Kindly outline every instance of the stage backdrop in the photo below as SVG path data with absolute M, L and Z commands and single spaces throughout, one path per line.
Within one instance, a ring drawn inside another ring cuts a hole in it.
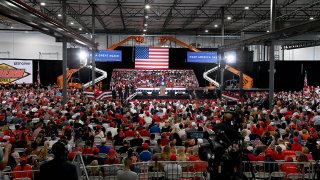
M 5 84 L 14 83 L 18 84 L 27 83 L 25 84 L 33 83 L 33 62 L 30 60 L 0 60 L 0 84 Z
M 308 71 L 308 81 L 309 85 L 320 86 L 320 82 L 317 77 L 320 77 L 320 72 L 318 69 L 320 66 L 320 61 L 276 61 L 275 64 L 276 69 L 275 78 L 275 91 L 288 90 L 302 90 L 303 86 L 304 71 Z M 252 53 L 242 53 L 238 53 L 238 61 L 234 64 L 232 66 L 242 71 L 250 76 L 254 79 L 254 87 L 261 88 L 268 88 L 268 76 L 269 62 L 252 62 Z M 190 50 L 183 48 L 176 48 L 168 50 L 170 54 L 169 61 L 169 68 L 173 68 L 178 69 L 185 68 L 194 70 L 198 79 L 200 86 L 205 86 L 209 83 L 203 79 L 203 72 L 208 70 L 216 66 L 215 64 L 197 63 L 187 63 L 186 60 L 187 52 Z M 122 50 L 122 62 L 107 62 L 109 63 L 99 62 L 96 63 L 97 67 L 107 71 L 108 75 L 107 80 L 103 80 L 103 84 L 109 84 L 111 78 L 112 70 L 115 68 L 134 68 L 134 48 L 130 47 L 119 47 L 118 50 Z M 41 82 L 45 85 L 56 83 L 57 76 L 62 75 L 62 61 L 40 60 L 40 75 Z M 75 74 L 83 82 L 88 82 L 91 78 L 91 71 L 84 67 L 80 72 Z M 33 71 L 33 78 L 36 82 L 37 74 L 37 60 L 33 61 L 34 66 Z M 225 74 L 225 79 L 231 79 L 236 76 L 231 73 L 226 71 Z M 213 73 L 209 75 L 214 79 L 219 79 L 218 73 Z

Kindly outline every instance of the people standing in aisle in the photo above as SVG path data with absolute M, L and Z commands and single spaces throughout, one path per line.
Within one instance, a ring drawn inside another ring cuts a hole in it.
M 119 86 L 118 84 L 118 90 L 117 88 L 119 99 L 123 99 L 123 94 L 122 90 L 123 90 L 121 83 Z

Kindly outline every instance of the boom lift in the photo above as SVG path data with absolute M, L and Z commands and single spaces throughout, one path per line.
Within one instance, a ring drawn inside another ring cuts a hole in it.
M 84 67 L 93 68 L 90 66 L 81 66 L 80 68 L 76 69 L 69 69 L 67 72 L 67 86 L 69 87 L 73 87 L 79 89 L 90 87 L 88 86 L 92 84 L 92 81 L 89 82 L 83 85 L 79 83 L 70 83 L 70 80 L 73 74 L 77 72 Z M 129 36 L 129 37 L 107 49 L 109 50 L 113 50 L 125 43 L 133 39 L 137 42 L 140 43 L 144 42 L 144 37 L 142 36 Z M 97 83 L 102 80 L 106 78 L 107 76 L 106 72 L 100 69 L 96 68 L 96 72 L 100 73 L 103 75 L 97 78 L 96 77 L 95 83 Z M 61 75 L 57 77 L 57 83 L 59 87 L 62 87 L 63 81 L 63 75 Z
M 159 40 L 161 44 L 163 44 L 167 42 L 169 40 L 177 43 L 184 47 L 185 47 L 195 52 L 201 52 L 200 50 L 177 39 L 171 36 L 161 36 Z M 217 87 L 220 87 L 220 84 L 209 77 L 208 78 L 208 74 L 213 72 L 219 69 L 221 67 L 217 66 L 205 72 L 204 73 L 203 75 L 204 79 L 205 79 Z M 245 74 L 243 74 L 243 87 L 244 89 L 248 89 L 253 87 L 253 78 Z M 226 64 L 225 69 L 238 76 L 240 76 L 240 71 Z

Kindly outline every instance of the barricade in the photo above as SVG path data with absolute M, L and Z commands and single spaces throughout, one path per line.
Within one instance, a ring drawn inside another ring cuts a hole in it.
M 265 161 L 244 161 L 246 162 L 242 162 L 242 174 L 244 177 L 244 179 L 266 179 L 270 180 L 277 179 L 285 179 L 289 180 L 293 179 L 297 180 L 310 179 L 317 179 L 318 170 L 319 172 L 317 165 L 318 166 L 315 161 L 309 162 L 295 162 L 275 161 L 271 162 Z

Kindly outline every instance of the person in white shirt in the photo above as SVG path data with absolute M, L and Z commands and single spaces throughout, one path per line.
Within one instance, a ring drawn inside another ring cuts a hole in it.
M 164 170 L 166 174 L 166 177 L 169 179 L 177 179 L 178 175 L 182 173 L 182 169 L 181 165 L 177 164 L 179 163 L 172 162 L 168 162 L 164 167 Z M 170 157 L 170 161 L 175 161 L 177 160 L 177 156 L 174 154 L 173 153 Z
M 150 117 L 150 113 L 149 112 L 145 112 L 144 121 L 145 119 L 146 124 L 150 125 L 152 122 L 152 118 Z
M 109 127 L 107 129 L 106 127 L 106 132 L 110 132 L 109 131 L 112 133 L 112 137 L 113 137 L 117 135 L 117 128 L 115 127 L 115 123 L 113 122 L 111 122 Z

